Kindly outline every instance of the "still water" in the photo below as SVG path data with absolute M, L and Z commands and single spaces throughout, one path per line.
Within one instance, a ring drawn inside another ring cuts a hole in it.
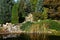
M 22 33 L 22 34 L 16 37 L 12 37 L 4 39 L 2 38 L 0 38 L 0 40 L 60 40 L 60 36 L 51 35 L 47 36 L 49 35 L 45 35 L 45 38 L 43 34 L 33 34 L 35 33 L 31 34 L 26 34 Z

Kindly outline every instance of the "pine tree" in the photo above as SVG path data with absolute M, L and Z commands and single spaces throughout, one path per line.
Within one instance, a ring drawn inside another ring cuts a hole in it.
M 14 4 L 14 5 L 12 9 L 12 14 L 11 19 L 11 23 L 16 24 L 19 22 L 18 19 L 19 21 L 18 12 L 19 3 L 18 3 Z
M 3 23 L 1 24 L 8 22 L 12 21 L 11 20 L 11 14 L 12 4 L 13 6 L 12 0 L 0 0 L 1 1 L 0 4 L 0 23 Z

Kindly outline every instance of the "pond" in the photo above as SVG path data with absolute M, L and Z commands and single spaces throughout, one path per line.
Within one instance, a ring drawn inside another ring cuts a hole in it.
M 42 36 L 42 34 L 41 35 L 34 34 L 34 35 L 33 34 L 25 34 L 23 33 L 20 36 L 17 36 L 17 37 L 10 37 L 11 38 L 3 39 L 3 38 L 0 38 L 0 40 L 60 40 L 60 36 L 50 35 L 49 36 L 47 35 L 46 39 L 44 39 L 44 37 Z M 39 38 L 37 39 L 37 37 Z M 33 36 L 32 35 L 33 35 Z M 32 38 L 31 38 L 32 37 Z M 35 38 L 36 37 L 36 38 Z

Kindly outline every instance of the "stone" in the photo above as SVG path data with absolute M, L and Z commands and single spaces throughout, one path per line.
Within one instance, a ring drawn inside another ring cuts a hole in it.
M 27 14 L 29 15 L 25 17 L 26 22 L 27 21 L 29 21 L 33 22 L 33 16 L 30 12 L 30 14 Z

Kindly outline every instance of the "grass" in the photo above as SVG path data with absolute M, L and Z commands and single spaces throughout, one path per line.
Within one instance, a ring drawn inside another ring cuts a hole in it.
M 49 30 L 53 33 L 50 35 L 60 35 L 60 23 L 56 22 L 57 21 L 50 20 L 46 19 L 48 20 L 40 20 L 40 22 L 36 22 L 34 23 L 28 22 L 24 23 L 21 27 L 22 30 L 30 32 L 35 32 L 33 31 L 38 32 L 39 31 L 40 33 L 43 29 L 43 31 L 49 31 Z M 45 24 L 44 28 L 43 25 L 43 24 Z M 45 27 L 46 30 L 44 30 Z

